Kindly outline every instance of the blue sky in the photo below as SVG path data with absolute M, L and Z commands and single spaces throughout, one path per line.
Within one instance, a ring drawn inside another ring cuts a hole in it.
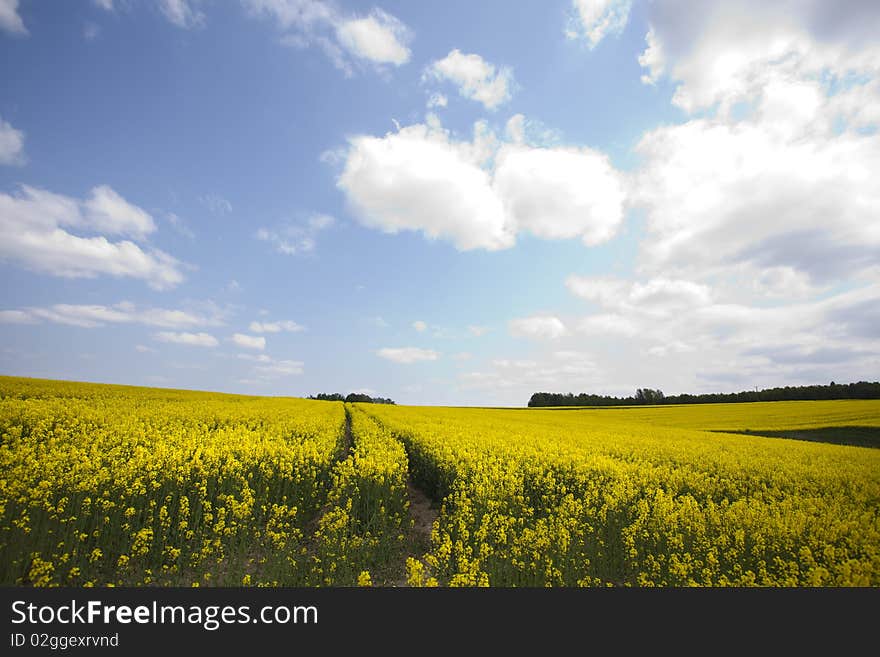
M 280 395 L 365 391 L 404 403 L 522 405 L 538 390 L 627 394 L 646 385 L 672 394 L 877 378 L 880 359 L 880 193 L 873 179 L 880 166 L 880 11 L 874 3 L 846 2 L 833 12 L 822 2 L 623 2 L 612 0 L 541 2 L 348 3 L 313 0 L 83 0 L 64 2 L 0 0 L 0 372 L 5 374 Z

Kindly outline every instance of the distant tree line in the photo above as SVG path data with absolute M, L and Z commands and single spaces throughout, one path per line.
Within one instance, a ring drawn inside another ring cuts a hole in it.
M 316 400 L 329 401 L 372 403 L 381 404 L 396 404 L 391 398 L 372 397 L 361 393 L 351 393 L 344 397 L 339 393 L 320 393 L 313 396 L 309 396 L 308 399 Z
M 829 385 L 789 386 L 739 392 L 735 393 L 684 394 L 665 396 L 662 391 L 648 388 L 637 389 L 635 395 L 627 397 L 617 397 L 584 393 L 572 394 L 539 392 L 533 394 L 528 403 L 528 407 L 567 406 L 630 406 L 668 404 L 726 403 L 766 401 L 819 400 L 844 399 L 880 399 L 880 382 L 872 382 L 860 381 L 856 383 L 838 384 L 832 381 Z

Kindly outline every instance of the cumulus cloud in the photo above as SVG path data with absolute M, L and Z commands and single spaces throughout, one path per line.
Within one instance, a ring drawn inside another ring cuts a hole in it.
M 620 34 L 626 26 L 631 8 L 632 0 L 573 0 L 572 4 L 574 12 L 565 35 L 571 39 L 584 38 L 591 49 L 596 47 L 606 36 Z
M 690 308 L 706 305 L 711 301 L 710 288 L 706 285 L 684 280 L 657 278 L 644 282 L 634 282 L 608 277 L 588 277 L 570 276 L 565 282 L 570 291 L 581 298 L 596 302 L 605 307 L 619 310 L 624 309 L 635 309 L 651 313 L 667 314 Z
M 205 14 L 194 6 L 198 4 L 199 0 L 159 0 L 159 6 L 160 10 L 167 20 L 176 26 L 185 29 L 189 29 L 204 25 L 205 19 Z
M 181 263 L 171 256 L 157 249 L 141 247 L 130 240 L 110 241 L 103 235 L 85 237 L 68 231 L 88 232 L 127 236 L 139 241 L 156 228 L 153 220 L 146 212 L 126 201 L 108 186 L 100 186 L 93 189 L 90 198 L 84 201 L 23 185 L 15 195 L 0 193 L 0 258 L 29 269 L 67 278 L 90 278 L 102 275 L 142 279 L 155 289 L 168 289 L 182 282 Z
M 265 322 L 254 321 L 249 324 L 249 331 L 256 333 L 278 333 L 283 331 L 288 332 L 298 332 L 305 331 L 305 327 L 292 320 L 281 320 L 283 321 Z
M 109 324 L 137 324 L 162 328 L 184 328 L 221 325 L 222 320 L 219 314 L 207 315 L 190 310 L 176 310 L 160 308 L 141 308 L 130 302 L 124 301 L 111 306 L 95 304 L 56 304 L 44 307 L 29 307 L 20 309 L 3 311 L 0 315 L 0 322 L 29 323 L 38 323 L 44 321 L 86 328 L 100 327 Z
M 24 140 L 25 136 L 23 132 L 14 128 L 11 124 L 0 118 L 0 164 L 9 165 L 19 165 L 24 163 Z
M 480 249 L 495 250 L 513 247 L 517 232 L 528 232 L 546 239 L 580 237 L 586 244 L 595 245 L 612 237 L 623 218 L 624 190 L 620 175 L 610 164 L 606 156 L 590 149 L 536 147 L 511 143 L 500 144 L 484 123 L 476 123 L 472 142 L 456 141 L 436 120 L 405 127 L 381 137 L 357 136 L 350 139 L 344 168 L 336 184 L 344 192 L 360 223 L 392 233 L 404 230 L 421 230 L 428 238 L 449 240 L 460 250 Z
M 579 237 L 588 245 L 595 245 L 608 240 L 615 234 L 622 219 L 624 192 L 619 176 L 605 155 L 587 148 L 535 148 L 523 145 L 508 145 L 501 149 L 496 160 L 494 187 L 496 193 L 503 201 L 507 212 L 513 224 L 539 237 L 550 239 L 565 239 Z
M 330 3 L 319 0 L 242 0 L 251 16 L 271 18 L 283 32 L 282 43 L 300 48 L 317 47 L 325 53 L 335 66 L 349 75 L 353 74 L 355 65 L 363 62 L 375 67 L 400 66 L 409 61 L 411 54 L 408 45 L 412 38 L 411 30 L 397 18 L 379 8 L 375 8 L 367 15 L 355 15 L 340 11 Z
M 411 52 L 405 45 L 409 38 L 409 30 L 401 21 L 380 9 L 374 9 L 367 17 L 342 20 L 336 26 L 336 33 L 340 44 L 354 56 L 380 64 L 392 64 L 398 67 L 409 60 Z
M 0 29 L 4 30 L 12 34 L 21 35 L 27 35 L 28 31 L 23 22 L 18 12 L 19 0 L 0 0 Z
M 428 326 L 424 321 L 418 320 L 412 323 L 412 327 L 418 332 L 422 332 L 426 330 Z
M 425 69 L 425 78 L 441 81 L 450 81 L 458 87 L 461 96 L 481 103 L 487 110 L 493 110 L 510 99 L 513 90 L 514 80 L 512 70 L 506 67 L 500 68 L 486 61 L 479 54 L 465 54 L 454 48 L 444 59 L 434 61 Z M 442 106 L 446 105 L 444 96 Z
M 557 317 L 548 315 L 537 315 L 529 317 L 516 319 L 510 321 L 509 326 L 510 333 L 515 337 L 526 337 L 530 338 L 555 340 L 567 334 L 567 329 L 563 322 Z
M 401 348 L 382 348 L 376 353 L 383 358 L 401 364 L 410 364 L 422 361 L 434 361 L 439 358 L 439 354 L 435 350 L 424 349 L 413 347 L 403 347 Z
M 262 336 L 253 336 L 239 333 L 235 333 L 231 338 L 231 341 L 237 345 L 244 348 L 259 350 L 263 350 L 266 345 L 266 339 Z
M 676 85 L 672 103 L 697 117 L 676 125 L 666 125 L 647 132 L 636 146 L 642 162 L 633 178 L 631 203 L 646 210 L 647 239 L 642 242 L 641 270 L 646 273 L 693 278 L 737 279 L 742 287 L 769 299 L 807 298 L 844 281 L 873 281 L 880 256 L 880 231 L 875 220 L 880 210 L 880 195 L 871 173 L 880 166 L 880 44 L 873 35 L 880 31 L 880 5 L 853 1 L 832 7 L 820 2 L 743 0 L 734 4 L 716 0 L 687 5 L 670 1 L 649 4 L 647 46 L 639 61 L 646 70 L 643 81 L 653 83 L 665 76 Z
M 210 334 L 202 332 L 198 333 L 182 332 L 174 332 L 165 331 L 157 333 L 154 337 L 157 341 L 188 346 L 209 347 L 216 347 L 219 343 L 217 339 Z

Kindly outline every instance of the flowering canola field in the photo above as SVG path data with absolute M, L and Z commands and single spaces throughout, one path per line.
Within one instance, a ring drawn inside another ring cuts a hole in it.
M 294 585 L 321 586 L 389 584 L 473 586 L 880 585 L 880 450 L 728 433 L 718 431 L 880 426 L 880 401 L 805 402 L 586 410 L 502 410 L 362 405 L 0 377 L 0 585 Z M 427 553 L 414 553 L 407 482 L 426 491 L 439 508 Z
M 456 585 L 554 586 L 597 585 L 669 586 L 703 585 L 862 586 L 880 584 L 880 450 L 706 431 L 766 426 L 779 427 L 879 426 L 879 401 L 841 401 L 569 410 L 506 410 L 371 406 L 368 412 L 407 446 L 413 479 L 444 504 L 432 535 L 432 550 L 410 569 L 417 585 L 427 571 L 441 583 Z

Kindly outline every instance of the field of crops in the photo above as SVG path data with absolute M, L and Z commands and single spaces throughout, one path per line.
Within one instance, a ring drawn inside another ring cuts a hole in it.
M 813 442 L 854 428 L 871 437 L 880 425 L 880 402 L 862 400 L 570 410 L 505 410 L 404 407 L 243 396 L 0 377 L 0 585 L 324 585 L 389 584 L 475 586 L 880 585 L 880 449 Z M 427 549 L 414 549 L 410 496 L 414 486 L 434 500 L 438 513 Z M 803 441 L 780 438 L 783 433 L 819 431 Z

